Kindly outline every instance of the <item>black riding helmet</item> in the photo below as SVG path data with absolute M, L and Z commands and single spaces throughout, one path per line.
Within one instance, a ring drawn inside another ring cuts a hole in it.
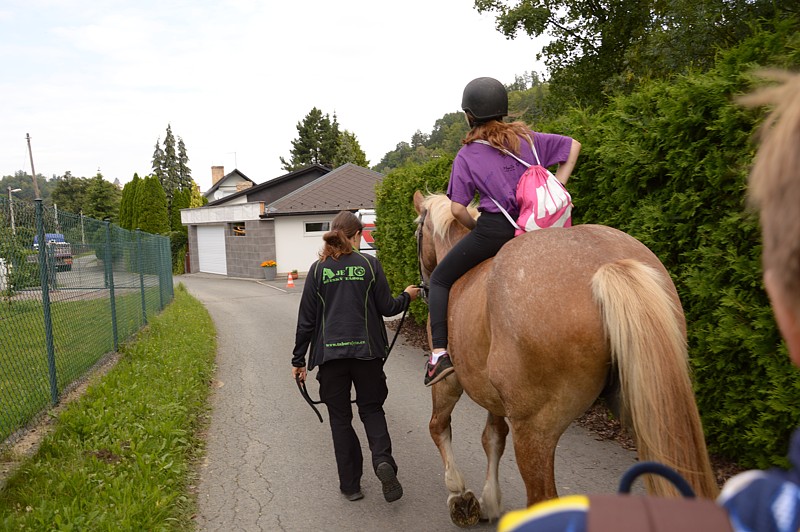
M 467 84 L 464 90 L 462 100 L 462 109 L 474 117 L 476 123 L 483 123 L 493 119 L 500 119 L 508 114 L 508 97 L 506 89 L 498 80 L 488 77 L 481 77 L 473 80 Z

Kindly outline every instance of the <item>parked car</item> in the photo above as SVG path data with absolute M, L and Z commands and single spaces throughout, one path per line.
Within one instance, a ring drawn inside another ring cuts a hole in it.
M 48 251 L 52 250 L 55 261 L 55 266 L 58 271 L 68 271 L 72 270 L 73 258 L 71 246 L 66 240 L 63 234 L 59 233 L 45 233 L 45 240 Z M 38 251 L 38 235 L 34 235 L 33 249 Z

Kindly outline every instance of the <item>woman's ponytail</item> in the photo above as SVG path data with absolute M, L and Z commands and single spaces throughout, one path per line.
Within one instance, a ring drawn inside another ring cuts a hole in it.
M 333 220 L 331 224 L 331 229 L 323 235 L 324 245 L 319 255 L 320 261 L 323 261 L 329 257 L 337 259 L 343 255 L 349 254 L 353 252 L 352 238 L 364 229 L 360 220 L 351 211 L 341 211 Z

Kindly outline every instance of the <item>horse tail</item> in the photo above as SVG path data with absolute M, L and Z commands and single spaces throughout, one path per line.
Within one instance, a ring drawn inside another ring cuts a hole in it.
M 601 309 L 605 332 L 610 345 L 613 367 L 617 367 L 621 396 L 621 420 L 633 430 L 641 460 L 654 460 L 672 467 L 686 478 L 700 497 L 714 498 L 718 491 L 708 456 L 700 417 L 695 401 L 690 374 L 682 310 L 676 296 L 669 291 L 669 279 L 652 267 L 633 259 L 624 259 L 602 265 L 592 278 L 592 294 Z M 665 479 L 647 476 L 647 490 L 654 495 L 676 495 L 675 491 Z

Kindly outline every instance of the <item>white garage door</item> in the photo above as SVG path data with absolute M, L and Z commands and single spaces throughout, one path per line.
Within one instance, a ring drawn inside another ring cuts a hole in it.
M 225 243 L 225 226 L 215 225 L 199 225 L 197 228 L 198 252 L 199 262 L 199 271 L 203 272 L 227 275 Z

